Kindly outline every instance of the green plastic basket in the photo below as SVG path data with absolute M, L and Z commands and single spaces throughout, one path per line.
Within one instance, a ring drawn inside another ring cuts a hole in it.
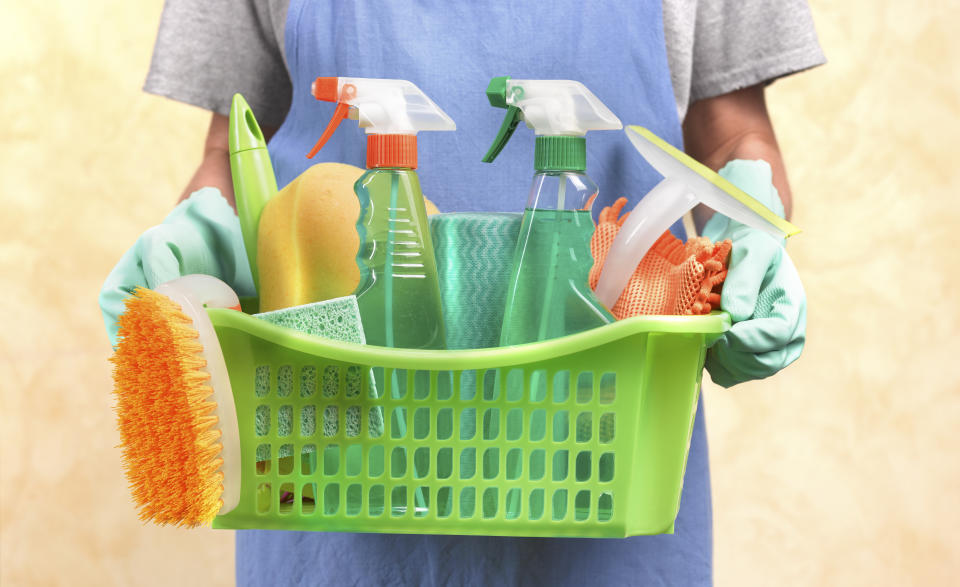
M 295 332 L 231 310 L 209 309 L 228 367 L 240 431 L 242 473 L 239 505 L 214 519 L 215 528 L 561 537 L 614 537 L 671 532 L 677 512 L 706 347 L 731 326 L 726 313 L 694 317 L 637 317 L 559 339 L 507 348 L 432 351 L 394 349 L 343 343 Z M 445 277 L 443 236 L 434 232 L 442 283 Z M 503 246 L 516 241 L 510 229 L 503 232 Z M 494 307 L 503 300 L 493 294 L 487 303 Z M 445 307 L 463 308 L 445 297 Z M 477 236 L 489 244 L 489 234 Z

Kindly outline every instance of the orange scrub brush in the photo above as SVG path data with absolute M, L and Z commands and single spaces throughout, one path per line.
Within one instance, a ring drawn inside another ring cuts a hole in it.
M 240 482 L 240 448 L 233 397 L 224 359 L 214 330 L 203 306 L 240 309 L 238 297 L 225 283 L 207 275 L 190 275 L 150 290 L 139 288 L 126 301 L 126 312 L 119 317 L 119 341 L 113 358 L 117 416 L 122 440 L 122 457 L 127 478 L 142 521 L 191 527 L 210 523 L 217 514 L 228 512 L 238 505 Z
M 720 304 L 720 288 L 727 272 L 726 262 L 731 248 L 731 240 L 714 243 L 705 238 L 691 238 L 684 244 L 667 230 L 654 244 L 640 262 L 610 312 L 618 319 L 639 315 L 695 315 L 708 314 Z M 619 215 L 627 202 L 626 198 L 620 198 L 612 206 L 604 208 L 599 215 L 597 227 L 591 241 L 591 249 L 595 262 L 589 277 L 591 288 L 596 288 L 607 255 L 616 236 L 630 213 Z

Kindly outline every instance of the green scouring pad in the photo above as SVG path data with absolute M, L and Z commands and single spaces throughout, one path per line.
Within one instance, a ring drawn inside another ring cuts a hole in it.
M 273 324 L 309 334 L 346 342 L 365 344 L 364 336 L 356 297 L 352 295 L 253 315 Z
M 352 295 L 258 314 L 253 316 L 276 325 L 308 334 L 345 342 L 366 344 L 356 298 Z M 360 368 L 353 367 L 344 369 L 336 366 L 326 366 L 318 378 L 317 367 L 305 366 L 301 373 L 300 396 L 307 397 L 316 392 L 316 387 L 319 382 L 321 398 L 331 398 L 337 395 L 343 376 L 346 397 L 359 397 L 361 388 Z M 321 433 L 326 437 L 336 436 L 339 418 L 337 407 L 325 405 L 320 412 L 311 405 L 301 410 L 301 435 L 312 436 L 317 429 L 318 414 L 322 419 Z M 292 366 L 285 365 L 278 368 L 276 384 L 278 395 L 282 397 L 292 394 L 294 373 Z M 293 412 L 292 407 L 277 414 L 277 434 L 282 437 L 290 436 L 293 432 Z M 257 368 L 257 396 L 264 396 L 270 391 L 269 367 L 263 366 Z M 359 436 L 359 407 L 346 410 L 346 435 Z M 268 433 L 271 418 L 268 412 L 258 410 L 256 420 L 257 434 L 262 436 Z M 371 427 L 382 428 L 382 418 L 378 407 L 371 411 Z M 280 449 L 280 458 L 291 456 L 290 449 L 284 444 Z M 369 377 L 371 395 L 376 397 L 373 378 Z M 259 461 L 270 458 L 265 454 L 257 456 Z

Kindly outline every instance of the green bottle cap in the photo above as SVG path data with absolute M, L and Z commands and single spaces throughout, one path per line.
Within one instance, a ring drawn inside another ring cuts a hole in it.
M 555 171 L 584 172 L 586 167 L 586 137 L 570 136 L 537 136 L 535 144 L 535 168 L 538 172 L 543 171 Z

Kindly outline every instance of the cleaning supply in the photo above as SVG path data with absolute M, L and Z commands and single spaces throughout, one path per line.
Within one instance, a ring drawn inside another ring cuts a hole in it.
M 727 388 L 741 382 L 769 377 L 799 358 L 805 343 L 807 300 L 798 273 L 784 247 L 782 238 L 776 238 L 720 214 L 715 214 L 704 227 L 703 234 L 712 239 L 730 239 L 733 244 L 729 269 L 722 292 L 721 308 L 730 314 L 734 322 L 732 328 L 711 347 L 707 354 L 706 367 L 714 382 Z M 765 161 L 734 160 L 726 164 L 718 174 L 751 195 L 781 217 L 784 213 L 780 197 L 772 182 L 772 170 Z
M 499 344 L 505 346 L 546 340 L 591 329 L 611 322 L 615 319 L 596 299 L 587 281 L 592 262 L 589 245 L 594 229 L 590 208 L 598 193 L 597 185 L 586 175 L 586 133 L 591 130 L 615 130 L 623 127 L 618 118 L 580 82 L 566 80 L 515 80 L 508 77 L 494 77 L 488 86 L 487 96 L 491 106 L 505 108 L 507 112 L 497 137 L 483 160 L 491 163 L 502 150 L 521 120 L 536 133 L 535 172 L 513 257 Z M 570 380 L 553 381 L 553 391 L 559 397 L 569 397 Z M 517 496 L 512 494 L 505 504 L 509 515 L 519 515 L 521 504 Z M 533 373 L 530 383 L 532 389 L 545 389 L 544 374 Z M 546 421 L 530 421 L 531 434 L 545 435 Z M 507 395 L 517 395 L 519 382 L 507 379 Z M 567 476 L 568 463 L 554 462 L 555 473 Z M 522 466 L 517 462 L 507 466 L 509 476 L 519 476 Z M 568 419 L 553 422 L 555 432 L 568 430 Z M 484 434 L 490 434 L 492 424 L 485 421 Z
M 118 319 L 118 345 L 113 358 L 117 417 L 122 443 L 124 468 L 142 520 L 190 527 L 209 523 L 215 515 L 233 510 L 240 501 L 240 440 L 230 380 L 217 336 L 204 307 L 239 308 L 239 298 L 225 283 L 208 275 L 190 275 L 160 285 L 154 290 L 139 288 L 125 300 L 126 309 Z
M 236 423 L 220 411 L 230 404 L 213 397 L 194 399 L 197 378 L 219 393 L 223 388 L 206 379 L 196 361 L 163 338 L 163 321 L 139 322 L 138 336 L 122 337 L 116 381 L 127 382 L 127 394 L 117 394 L 128 432 L 124 448 L 166 450 L 162 458 L 133 463 L 153 467 L 148 473 L 134 467 L 128 474 L 145 482 L 139 492 L 162 501 L 176 499 L 182 507 L 169 509 L 168 523 L 204 523 L 209 514 L 191 510 L 218 478 L 210 468 L 181 466 L 210 448 L 191 439 L 197 419 L 216 401 L 218 419 L 207 431 L 228 438 L 233 427 L 240 438 L 239 503 L 231 510 L 226 500 L 213 519 L 214 528 L 479 535 L 615 537 L 671 531 L 677 511 L 705 347 L 730 327 L 726 313 L 685 317 L 636 317 L 563 338 L 508 349 L 454 350 L 406 350 L 353 344 L 291 331 L 244 313 L 216 307 L 227 302 L 204 307 L 215 334 L 210 343 L 185 335 L 184 339 L 200 342 L 205 352 L 219 349 L 226 365 Z M 486 297 L 471 283 L 482 264 L 455 262 L 466 257 L 459 252 L 444 266 L 442 290 L 454 307 L 474 307 L 477 315 L 494 316 L 503 307 L 510 266 L 496 268 L 487 275 Z M 506 259 L 514 247 L 520 214 L 471 218 L 468 227 L 457 228 L 453 217 L 439 234 L 455 232 L 456 249 L 466 251 L 499 245 L 505 251 L 490 251 L 493 258 Z M 365 372 L 381 369 L 389 386 L 406 381 L 406 395 L 397 394 L 392 386 L 372 394 Z M 501 323 L 450 322 L 453 328 L 483 328 L 486 340 L 497 340 Z M 489 385 L 499 372 L 507 382 L 505 389 Z M 193 325 L 180 322 L 176 328 L 195 337 Z M 235 488 L 224 476 L 223 495 Z
M 724 215 L 780 238 L 796 234 L 800 230 L 779 217 L 748 194 L 643 127 L 631 126 L 626 129 L 627 136 L 638 151 L 665 179 L 638 202 L 612 244 L 596 287 L 597 298 L 611 308 L 620 296 L 638 265 L 652 245 L 670 226 L 696 205 L 702 203 Z
M 256 314 L 255 317 L 275 325 L 314 336 L 356 344 L 365 344 L 365 340 L 356 296 L 351 295 L 313 303 Z M 321 397 L 332 398 L 338 396 L 340 384 L 335 369 L 326 366 L 320 374 L 315 366 L 302 369 L 300 385 L 301 397 L 309 396 L 318 390 Z M 290 365 L 278 371 L 278 394 L 285 397 L 291 396 L 294 388 L 293 370 Z M 300 410 L 300 432 L 308 437 L 318 430 L 316 409 Z M 362 385 L 360 370 L 352 370 L 346 376 L 344 394 L 348 397 L 359 397 Z M 294 418 L 292 410 L 282 410 L 277 415 L 277 425 L 281 436 L 289 436 L 294 431 Z M 327 413 L 320 415 L 321 423 L 319 432 L 325 437 L 334 436 L 338 419 Z M 354 432 L 353 436 L 359 435 L 360 425 L 359 417 L 352 411 L 347 411 L 346 426 L 348 432 Z M 370 411 L 370 424 L 372 432 L 383 431 L 383 418 L 379 408 Z M 269 416 L 264 413 L 258 413 L 256 424 L 257 435 L 266 435 L 270 427 Z M 277 453 L 280 459 L 295 459 L 291 445 L 282 445 Z M 266 395 L 269 383 L 261 378 L 255 391 L 258 395 Z M 369 395 L 377 397 L 376 382 L 368 370 Z M 262 449 L 257 459 L 258 463 L 267 462 L 271 457 Z M 304 454 L 316 452 L 314 448 L 305 449 Z
M 255 290 L 244 248 L 240 225 L 236 214 L 227 201 L 216 188 L 204 188 L 195 192 L 175 207 L 160 224 L 144 232 L 124 255 L 110 273 L 100 291 L 99 302 L 111 345 L 117 346 L 117 318 L 123 311 L 126 298 L 138 287 L 152 288 L 162 283 L 193 273 L 213 275 L 227 282 L 241 296 L 252 296 Z
M 126 311 L 119 317 L 119 342 L 113 358 L 118 419 L 127 474 L 142 520 L 189 526 L 209 524 L 215 515 L 231 512 L 240 499 L 240 442 L 234 399 L 224 357 L 216 334 L 204 307 L 240 309 L 238 296 L 223 282 L 208 275 L 189 275 L 157 286 L 155 290 L 140 288 L 126 300 Z M 264 322 L 335 340 L 363 344 L 363 335 L 355 298 L 348 297 L 257 315 Z M 320 398 L 336 397 L 341 387 L 335 375 L 331 381 L 329 368 L 318 374 L 315 367 L 302 370 L 299 386 L 303 398 L 319 389 Z M 300 432 L 310 437 L 315 430 L 327 438 L 336 434 L 337 419 L 313 410 L 300 410 Z M 280 436 L 289 436 L 294 432 L 293 410 L 278 410 L 274 420 L 258 409 L 255 420 L 256 436 L 266 436 L 275 420 Z M 295 385 L 291 366 L 277 372 L 277 394 L 281 399 L 292 396 Z M 363 386 L 360 370 L 353 370 L 344 383 L 346 397 L 359 398 Z M 370 410 L 369 427 L 373 435 L 383 434 L 383 418 L 379 406 Z M 270 384 L 256 368 L 257 378 L 252 390 L 257 397 L 267 395 Z M 360 418 L 348 411 L 346 427 L 354 436 L 360 435 Z M 282 445 L 276 453 L 281 462 L 296 457 L 291 445 Z M 271 460 L 271 454 L 258 448 L 255 459 L 259 466 Z M 368 379 L 368 393 L 376 397 L 376 390 Z M 145 418 L 158 426 L 144 426 Z M 303 455 L 316 452 L 313 447 Z
M 439 214 L 430 218 L 431 235 L 435 247 L 446 331 L 447 348 L 454 350 L 488 348 L 498 346 L 511 265 L 522 219 L 521 213 L 472 212 Z
M 277 184 L 265 139 L 251 109 L 241 94 L 234 94 L 229 115 L 228 141 L 230 166 L 234 190 L 235 202 L 255 289 L 260 292 L 257 258 L 258 227 L 262 210 L 269 199 L 277 193 Z
M 255 314 L 257 318 L 264 320 L 273 324 L 308 334 L 358 344 L 365 344 L 358 306 L 355 296 L 351 295 L 313 303 Z
M 257 256 L 260 269 L 260 312 L 266 312 L 351 295 L 361 279 L 356 260 L 360 240 L 355 227 L 360 208 L 353 190 L 354 183 L 364 173 L 360 168 L 340 163 L 320 163 L 310 167 L 267 202 L 260 219 Z
M 490 348 L 498 346 L 513 253 L 519 233 L 522 215 L 517 213 L 471 212 L 442 214 L 430 218 L 431 235 L 436 251 L 443 306 L 447 348 L 453 350 Z M 480 390 L 484 397 L 493 397 L 502 379 L 496 376 L 490 379 L 474 369 L 459 373 L 460 389 Z M 461 420 L 460 435 L 469 438 L 477 434 L 476 418 L 466 417 Z M 450 397 L 453 393 L 453 381 L 445 377 L 438 377 L 437 397 Z M 462 470 L 477 470 L 477 456 L 475 452 L 461 453 L 460 466 Z M 486 437 L 491 435 L 494 419 L 486 419 L 482 424 Z
M 512 276 L 508 287 L 500 343 L 505 346 L 544 340 L 578 332 L 611 322 L 614 318 L 596 299 L 588 284 L 588 273 L 593 264 L 589 244 L 594 228 L 589 208 L 584 206 L 598 194 L 598 187 L 586 174 L 586 132 L 593 130 L 615 130 L 623 127 L 618 118 L 580 82 L 566 80 L 518 80 L 507 77 L 494 77 L 486 90 L 491 106 L 508 109 L 497 137 L 483 160 L 491 163 L 502 150 L 521 120 L 536 133 L 534 175 L 513 259 Z
M 707 237 L 691 238 L 684 244 L 667 230 L 657 240 L 638 265 L 620 297 L 611 309 L 611 313 L 619 320 L 636 315 L 703 315 L 720 306 L 719 290 L 726 276 L 726 263 L 731 247 L 729 239 L 713 244 Z M 629 214 L 619 215 L 628 200 L 620 197 L 612 206 L 604 208 L 599 215 L 597 228 L 591 241 L 591 248 L 595 263 L 590 272 L 590 285 L 595 288 L 610 246 Z
M 357 225 L 361 243 L 357 259 L 361 276 L 356 292 L 366 337 L 369 344 L 391 347 L 436 349 L 445 347 L 443 319 L 436 265 L 417 169 L 416 133 L 420 131 L 456 129 L 453 121 L 416 86 L 409 81 L 397 80 L 334 77 L 318 77 L 310 88 L 315 99 L 337 103 L 333 117 L 308 157 L 318 152 L 333 134 L 341 121 L 349 116 L 356 119 L 367 134 L 367 171 L 354 183 L 361 210 Z
M 317 77 L 310 90 L 315 99 L 337 103 L 334 114 L 325 131 L 307 156 L 312 157 L 326 144 L 344 118 L 355 118 L 367 134 L 367 171 L 353 185 L 360 205 L 360 215 L 356 222 L 361 244 L 356 258 L 360 271 L 360 283 L 355 291 L 368 344 L 399 348 L 441 349 L 446 347 L 442 308 L 434 249 L 431 241 L 424 200 L 417 173 L 417 135 L 419 131 L 456 129 L 453 121 L 414 84 L 405 80 L 328 77 Z M 390 388 L 396 397 L 405 395 L 408 383 L 394 372 L 388 385 L 381 371 L 374 371 L 372 384 L 378 389 Z M 416 507 L 426 507 L 425 497 L 419 488 L 413 491 Z M 393 415 L 400 433 L 406 435 L 406 421 L 398 413 Z M 429 465 L 415 456 L 413 466 L 416 473 Z M 406 462 L 406 449 L 394 453 L 391 458 Z

